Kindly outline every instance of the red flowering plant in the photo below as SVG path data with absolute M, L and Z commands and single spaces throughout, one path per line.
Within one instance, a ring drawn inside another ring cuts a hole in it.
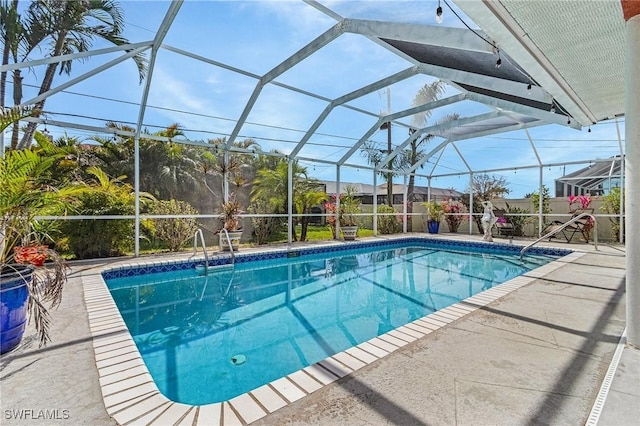
M 569 208 L 569 212 L 574 216 L 585 212 L 589 212 L 590 208 L 590 205 L 593 200 L 590 195 L 581 195 L 577 196 L 570 195 L 568 198 Z M 583 228 L 583 234 L 588 242 L 589 240 L 590 232 L 594 225 L 592 217 L 587 217 L 584 223 Z
M 592 198 L 589 194 L 588 196 L 584 195 L 577 196 L 569 195 L 568 199 L 570 210 L 570 212 L 574 212 L 579 207 L 574 207 L 574 204 L 579 205 L 581 209 L 588 209 L 592 201 Z
M 445 214 L 445 219 L 448 225 L 450 232 L 455 233 L 458 229 L 465 216 L 460 213 L 465 213 L 464 205 L 457 201 L 450 199 L 441 203 Z
M 336 207 L 336 196 L 337 195 L 333 194 L 329 196 L 329 201 L 326 201 L 324 204 L 325 211 L 327 215 L 326 217 L 326 221 L 328 225 L 332 230 L 335 236 L 335 229 L 337 216 L 336 213 L 337 212 Z

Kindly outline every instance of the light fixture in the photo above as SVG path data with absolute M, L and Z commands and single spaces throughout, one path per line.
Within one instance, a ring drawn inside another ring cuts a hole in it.
M 495 65 L 496 68 L 500 68 L 501 67 L 502 61 L 500 57 L 499 48 L 497 51 L 498 58 Z
M 530 82 L 527 86 L 527 93 L 530 94 L 531 94 L 532 89 L 532 85 Z
M 551 113 L 555 113 L 556 111 L 556 109 L 554 105 L 552 105 L 550 111 Z
M 443 16 L 442 18 L 443 10 L 440 4 L 440 0 L 438 0 L 438 6 L 436 10 L 436 21 L 439 25 L 440 24 L 443 22 Z
M 589 133 L 591 133 L 591 129 L 589 125 L 588 132 Z
M 567 124 L 571 124 L 571 121 L 569 117 L 567 120 Z

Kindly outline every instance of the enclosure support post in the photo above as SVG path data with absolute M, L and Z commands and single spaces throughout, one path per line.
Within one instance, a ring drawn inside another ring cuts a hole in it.
M 538 221 L 538 237 L 544 234 L 542 229 L 544 220 L 543 217 L 543 208 L 544 204 L 543 195 L 544 186 L 543 181 L 543 168 L 541 165 L 539 168 L 539 203 L 538 210 L 539 214 Z
M 335 239 L 339 239 L 340 235 L 340 222 L 339 224 L 340 200 L 341 191 L 340 189 L 341 185 L 340 170 L 340 166 L 338 163 L 336 166 L 336 191 L 335 214 Z
M 470 187 L 469 196 L 469 235 L 473 235 L 473 174 L 471 171 L 469 174 L 469 189 Z
M 622 1 L 623 10 L 625 14 L 626 25 L 625 86 L 625 117 L 626 159 L 625 163 L 626 205 L 627 220 L 626 227 L 626 310 L 627 342 L 636 347 L 640 347 L 640 261 L 640 237 L 640 172 L 640 8 L 635 1 Z
M 408 220 L 407 209 L 407 176 L 408 175 L 404 174 L 403 191 L 403 233 L 407 233 L 408 228 L 407 224 Z
M 374 168 L 373 173 L 373 236 L 377 236 L 378 232 L 377 221 L 377 174 Z
M 625 194 L 624 190 L 625 186 L 625 152 L 623 148 L 622 141 L 619 124 L 619 123 L 616 117 L 615 121 L 618 140 L 620 155 L 620 180 L 619 187 L 620 191 L 619 220 L 619 239 L 620 243 L 625 243 L 625 225 L 624 221 L 625 213 Z
M 293 173 L 293 159 L 289 158 L 288 161 L 287 185 L 288 185 L 287 195 L 288 215 L 288 242 L 289 246 L 292 242 L 293 228 Z
M 223 194 L 223 200 L 225 203 L 229 201 L 229 182 L 228 173 L 224 172 L 223 175 L 223 186 L 224 190 L 222 196 Z M 228 150 L 224 150 L 223 158 L 225 169 L 230 163 L 230 154 Z M 291 162 L 289 162 L 289 182 L 291 182 Z
M 140 199 L 139 201 L 140 193 L 140 141 L 138 136 L 134 140 L 134 187 L 135 203 L 134 201 L 135 211 L 134 236 L 135 239 L 134 244 L 134 256 L 137 257 L 140 255 Z

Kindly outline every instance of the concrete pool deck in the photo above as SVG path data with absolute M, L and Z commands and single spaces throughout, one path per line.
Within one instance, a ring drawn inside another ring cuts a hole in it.
M 624 251 L 602 245 L 597 253 L 588 245 L 554 243 L 550 246 L 584 251 L 584 255 L 542 276 L 532 275 L 531 282 L 425 336 L 299 400 L 260 419 L 255 424 L 582 424 L 588 420 L 624 328 Z M 120 260 L 74 264 L 62 305 L 53 315 L 52 344 L 39 350 L 32 329 L 19 349 L 2 357 L 0 377 L 2 424 L 16 424 L 32 419 L 42 420 L 44 424 L 114 424 L 104 406 L 80 277 L 95 273 L 106 265 L 132 262 Z M 640 350 L 625 348 L 600 415 L 601 425 L 633 425 L 640 416 Z M 438 238 L 454 238 L 444 233 Z

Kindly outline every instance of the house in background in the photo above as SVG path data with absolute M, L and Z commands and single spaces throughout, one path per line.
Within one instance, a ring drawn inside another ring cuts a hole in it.
M 589 166 L 564 176 L 555 180 L 555 197 L 566 197 L 572 195 L 605 195 L 611 192 L 612 188 L 621 187 L 622 182 L 621 175 L 622 160 L 625 158 L 620 156 L 616 156 L 608 159 L 598 160 Z
M 340 182 L 340 193 L 344 193 L 347 185 L 355 189 L 355 196 L 361 199 L 362 204 L 373 205 L 373 185 L 360 183 Z M 431 187 L 431 201 L 443 201 L 451 199 L 460 199 L 463 194 L 457 190 Z M 420 186 L 414 186 L 413 194 L 408 194 L 409 201 L 416 202 L 424 202 L 428 200 L 428 187 Z M 403 201 L 404 185 L 393 184 L 393 205 L 402 205 Z M 387 204 L 387 184 L 385 183 L 377 186 L 377 205 Z M 324 191 L 328 194 L 334 194 L 338 193 L 335 181 L 320 181 L 324 186 Z

